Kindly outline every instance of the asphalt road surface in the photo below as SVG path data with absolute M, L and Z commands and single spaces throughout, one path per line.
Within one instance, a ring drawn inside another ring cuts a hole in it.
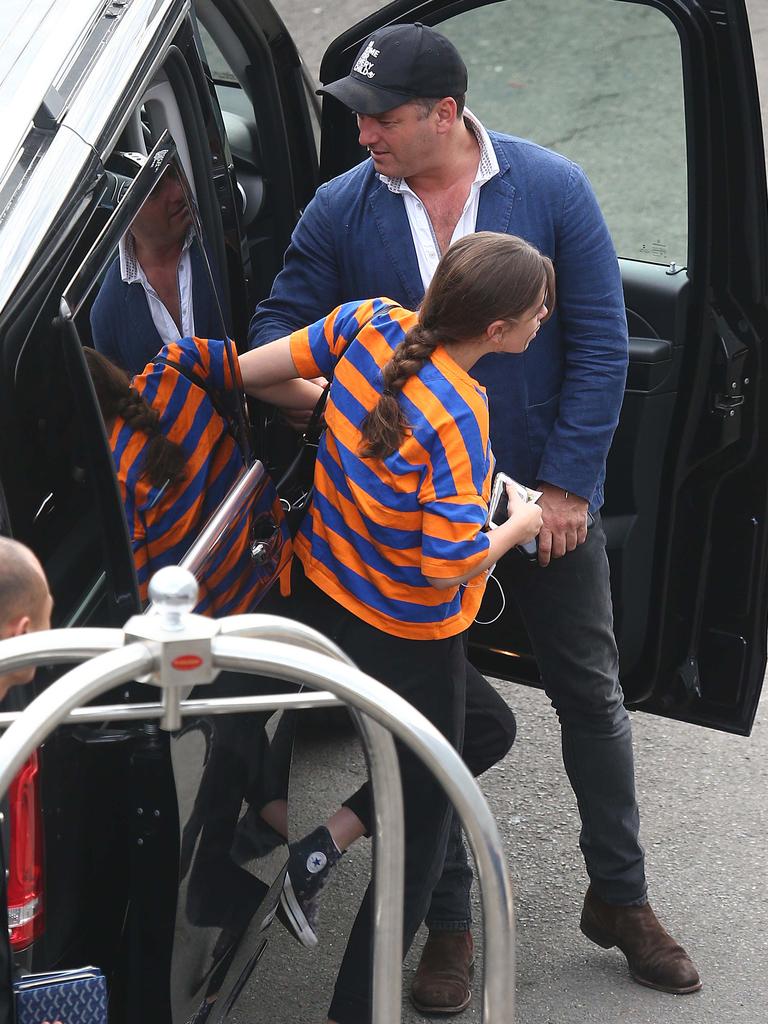
M 763 1024 L 768 1018 L 768 814 L 768 728 L 764 701 L 751 737 L 746 739 L 633 714 L 639 797 L 651 898 L 658 915 L 695 958 L 705 983 L 701 993 L 679 998 L 650 991 L 631 982 L 621 955 L 592 946 L 577 929 L 586 879 L 578 847 L 578 814 L 561 762 L 557 721 L 543 694 L 503 682 L 498 689 L 518 714 L 519 738 L 511 754 L 482 780 L 482 787 L 498 820 L 514 882 L 517 926 L 517 1021 L 531 1024 Z M 239 1019 L 245 1024 L 317 1024 L 323 1022 L 345 934 L 369 871 L 365 843 L 342 860 L 334 881 L 324 893 L 320 948 L 307 953 L 277 927 L 254 981 L 239 1003 Z M 292 786 L 294 834 L 313 826 L 362 780 L 364 769 L 356 745 L 343 737 L 305 740 L 298 753 Z M 314 71 L 326 45 L 338 32 L 379 5 L 348 0 L 281 0 L 278 6 Z M 764 121 L 768 111 L 768 1 L 748 0 L 763 95 Z M 478 958 L 477 995 L 470 1009 L 455 1019 L 462 1024 L 480 1022 L 479 984 L 482 956 Z M 405 1003 L 402 1019 L 409 1024 L 424 1020 Z M 413 954 L 406 965 L 405 988 L 413 971 Z M 542 18 L 542 40 L 547 38 L 547 20 Z

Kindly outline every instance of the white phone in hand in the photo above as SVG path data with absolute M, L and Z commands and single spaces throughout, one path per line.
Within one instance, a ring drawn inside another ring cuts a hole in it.
M 498 472 L 494 477 L 489 505 L 487 528 L 492 529 L 504 522 L 508 517 L 508 506 L 507 485 L 511 485 L 524 502 L 537 501 L 542 492 L 533 490 L 521 484 L 502 472 Z M 530 561 L 536 560 L 538 555 L 536 538 L 523 544 L 515 545 L 514 550 Z

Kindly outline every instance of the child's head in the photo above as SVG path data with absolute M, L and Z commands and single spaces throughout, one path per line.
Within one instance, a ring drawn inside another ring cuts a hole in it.
M 549 318 L 555 299 L 555 282 L 552 261 L 520 237 L 494 232 L 478 232 L 464 237 L 451 245 L 440 261 L 420 307 L 418 323 L 410 330 L 382 371 L 383 393 L 363 423 L 364 456 L 384 458 L 396 450 L 407 434 L 408 424 L 396 397 L 409 379 L 419 372 L 440 343 L 450 351 L 452 347 L 476 341 L 480 347 L 496 339 L 495 350 L 510 353 L 523 352 L 534 337 L 540 323 Z
M 421 329 L 439 337 L 439 342 L 450 348 L 450 344 L 481 338 L 490 324 L 497 321 L 512 323 L 520 320 L 543 305 L 548 308 L 541 321 L 548 319 L 555 302 L 555 282 L 552 262 L 533 246 L 517 236 L 491 232 L 479 232 L 462 238 L 449 247 L 439 263 L 420 308 L 419 321 Z

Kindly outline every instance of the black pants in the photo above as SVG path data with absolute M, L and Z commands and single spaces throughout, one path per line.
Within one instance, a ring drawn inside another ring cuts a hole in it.
M 391 688 L 424 714 L 457 749 L 478 747 L 469 719 L 465 730 L 466 653 L 462 635 L 440 640 L 408 640 L 388 635 L 352 615 L 306 580 L 298 560 L 293 575 L 293 594 L 283 613 L 314 627 L 336 643 L 352 658 L 359 668 Z M 442 790 L 417 757 L 398 743 L 398 752 L 403 788 L 405 823 L 405 869 L 404 948 L 408 948 L 430 904 L 432 892 L 442 872 L 452 809 Z M 340 1024 L 365 1024 L 371 1015 L 372 886 L 368 886 L 350 935 L 338 976 L 329 1016 Z M 370 787 L 367 783 L 346 802 L 368 829 L 371 825 Z
M 503 759 L 513 744 L 516 733 L 516 721 L 513 713 L 504 700 L 472 664 L 467 663 L 465 714 L 465 738 L 462 750 L 463 759 L 475 778 Z M 468 857 L 458 816 L 454 813 L 451 821 L 443 870 L 433 890 L 425 922 L 430 931 L 469 930 L 472 924 L 471 907 L 471 887 L 474 875 Z

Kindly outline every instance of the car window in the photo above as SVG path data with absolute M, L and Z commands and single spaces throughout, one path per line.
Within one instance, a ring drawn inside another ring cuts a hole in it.
M 212 5 L 200 4 L 197 23 L 199 36 L 222 111 L 253 120 L 253 111 L 249 98 L 244 88 L 246 80 L 249 58 L 242 44 L 233 33 L 231 28 Z M 210 29 L 216 32 L 222 43 L 217 42 Z M 227 56 L 222 51 L 222 45 L 226 40 Z M 203 22 L 203 18 L 210 23 L 211 29 Z
M 469 77 L 468 105 L 488 128 L 526 138 L 557 151 L 580 164 L 591 179 L 620 256 L 655 263 L 687 263 L 687 176 L 684 99 L 680 42 L 674 25 L 662 12 L 649 7 L 606 0 L 542 0 L 532 5 L 505 0 L 447 19 L 437 27 L 454 42 L 468 65 Z
M 77 271 L 63 301 L 71 312 L 102 413 L 95 432 L 108 438 L 115 457 L 142 600 L 146 599 L 148 578 L 164 564 L 177 564 L 201 537 L 205 526 L 251 465 L 248 424 L 237 369 L 237 351 L 228 337 L 220 307 L 221 273 L 201 225 L 183 170 L 174 159 L 165 164 L 173 140 L 165 133 L 145 160 L 128 153 L 112 154 L 109 173 L 116 177 L 129 171 L 129 160 L 141 165 L 105 229 Z M 222 614 L 253 609 L 271 584 L 279 567 L 284 533 L 277 527 L 274 492 L 257 471 L 253 476 L 248 502 L 235 502 L 222 529 L 210 541 L 202 540 L 193 565 L 201 590 L 199 611 Z M 263 543 L 264 558 L 252 556 L 251 541 Z M 172 445 L 154 443 L 158 434 L 171 439 Z M 143 403 L 130 388 L 129 377 L 144 397 Z
M 223 84 L 238 85 L 237 77 L 229 66 L 215 41 L 208 30 L 202 23 L 198 21 L 198 27 L 203 48 L 208 60 L 209 66 L 214 82 Z

